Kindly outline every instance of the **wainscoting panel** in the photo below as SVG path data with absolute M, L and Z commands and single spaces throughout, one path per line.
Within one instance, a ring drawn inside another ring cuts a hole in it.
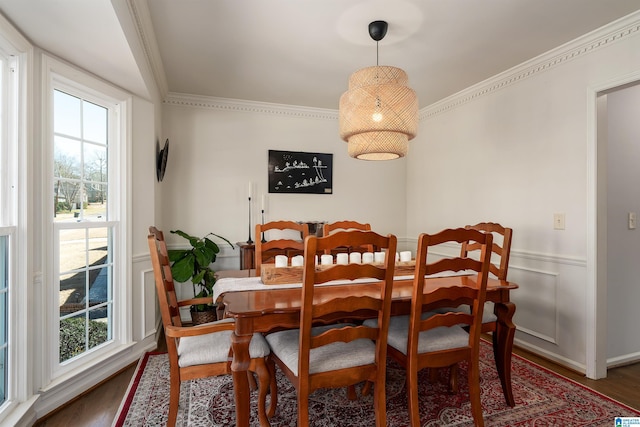
M 510 266 L 509 273 L 509 280 L 519 284 L 520 288 L 513 292 L 511 299 L 516 305 L 517 309 L 514 317 L 514 321 L 520 331 L 554 344 L 557 344 L 558 322 L 558 303 L 557 299 L 558 273 L 514 266 Z

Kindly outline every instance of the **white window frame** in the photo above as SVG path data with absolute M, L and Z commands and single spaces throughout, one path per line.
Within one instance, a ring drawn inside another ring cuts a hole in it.
M 28 295 L 33 288 L 32 280 L 28 272 L 33 271 L 28 253 L 28 209 L 31 184 L 28 178 L 29 174 L 28 161 L 31 151 L 30 147 L 32 114 L 29 106 L 30 102 L 32 82 L 33 47 L 0 13 L 0 55 L 9 60 L 9 73 L 3 73 L 3 84 L 8 90 L 3 96 L 2 119 L 5 125 L 0 136 L 3 140 L 0 144 L 1 156 L 2 182 L 0 186 L 2 205 L 0 215 L 0 233 L 9 236 L 8 253 L 9 280 L 8 303 L 8 336 L 9 356 L 8 384 L 6 400 L 0 407 L 0 424 L 11 421 L 16 413 L 27 411 L 29 404 L 23 406 L 21 412 L 19 406 L 31 397 L 33 378 L 30 345 L 27 333 L 30 324 L 29 315 L 34 313 L 28 306 Z
M 131 260 L 130 227 L 129 222 L 131 201 L 129 185 L 130 179 L 131 137 L 131 96 L 117 88 L 47 55 L 43 55 L 43 132 L 45 143 L 43 149 L 43 217 L 47 239 L 45 246 L 46 272 L 43 286 L 46 291 L 47 314 L 45 323 L 48 327 L 45 352 L 51 355 L 46 362 L 43 383 L 52 386 L 72 375 L 88 369 L 112 356 L 131 341 L 131 292 L 130 285 Z M 112 340 L 87 352 L 83 355 L 61 364 L 58 359 L 59 349 L 59 316 L 58 289 L 55 285 L 59 281 L 56 232 L 60 226 L 54 223 L 53 188 L 53 92 L 55 88 L 83 98 L 108 107 L 117 114 L 109 117 L 109 195 L 121 195 L 111 199 L 108 204 L 109 220 L 102 225 L 114 225 L 113 268 L 113 283 Z

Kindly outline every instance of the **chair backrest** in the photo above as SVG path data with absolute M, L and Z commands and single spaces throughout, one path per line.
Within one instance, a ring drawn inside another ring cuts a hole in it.
M 361 223 L 349 220 L 343 220 L 324 224 L 323 229 L 323 235 L 327 236 L 333 232 L 342 230 L 345 231 L 352 230 L 371 231 L 371 227 L 369 223 Z M 363 247 L 347 247 L 334 249 L 333 252 L 350 252 L 354 251 L 363 252 L 373 252 L 375 248 L 371 245 L 366 245 Z M 324 253 L 330 253 L 329 251 Z
M 356 339 L 363 338 L 376 340 L 377 346 L 376 364 L 385 370 L 387 334 L 389 323 L 395 261 L 395 256 L 387 256 L 383 265 L 365 264 L 335 264 L 328 268 L 316 269 L 314 255 L 321 251 L 330 250 L 335 247 L 348 246 L 375 245 L 388 251 L 391 255 L 396 253 L 397 239 L 394 235 L 383 236 L 370 231 L 342 231 L 322 237 L 309 236 L 305 241 L 305 249 L 300 327 L 300 352 L 298 372 L 301 377 L 309 374 L 309 356 L 311 349 L 335 342 L 350 342 Z M 314 301 L 316 285 L 335 280 L 351 279 L 370 278 L 381 280 L 378 294 L 366 296 L 360 296 L 349 293 L 336 296 L 324 301 Z M 318 318 L 348 319 L 350 314 L 364 310 L 377 314 L 378 327 L 368 327 L 357 324 L 334 329 L 312 337 L 310 330 Z
M 309 234 L 307 224 L 284 220 L 282 221 L 274 221 L 263 224 L 256 224 L 255 231 L 256 231 L 255 258 L 256 275 L 260 277 L 262 264 L 272 259 L 279 254 L 284 254 L 290 256 L 303 253 L 304 249 L 304 240 Z M 302 240 L 293 239 L 288 237 L 269 240 L 265 242 L 261 242 L 261 235 L 270 230 L 279 230 L 284 232 L 291 231 L 296 232 L 296 235 L 302 235 Z
M 169 258 L 163 232 L 152 226 L 149 229 L 148 242 L 153 269 L 160 310 L 164 326 L 182 326 L 174 281 L 172 276 Z
M 421 234 L 419 238 L 416 259 L 416 266 L 411 307 L 408 350 L 417 354 L 419 333 L 431 329 L 442 326 L 469 325 L 469 347 L 474 348 L 473 343 L 477 343 L 480 337 L 483 311 L 486 295 L 486 289 L 490 265 L 490 250 L 493 238 L 492 234 L 470 229 L 459 228 L 455 229 L 447 229 L 435 234 Z M 480 254 L 479 259 L 464 257 L 443 258 L 428 264 L 429 249 L 434 246 L 455 242 L 461 244 L 468 241 L 480 244 Z M 461 286 L 441 287 L 432 292 L 424 293 L 425 275 L 447 274 L 456 273 L 464 274 L 475 272 L 460 281 Z M 472 307 L 471 314 L 457 310 L 439 312 L 425 320 L 422 320 L 423 306 L 431 301 L 438 301 L 442 307 L 456 307 L 462 304 L 468 304 Z
M 494 262 L 493 256 L 491 260 L 490 272 L 501 280 L 507 280 L 512 234 L 512 229 L 501 225 L 497 223 L 489 223 L 485 222 L 472 225 L 465 226 L 466 229 L 471 229 L 493 234 L 492 255 L 495 254 L 499 259 L 499 263 Z M 480 244 L 476 242 L 464 242 L 461 248 L 461 257 L 468 257 L 470 252 L 478 251 L 480 248 Z

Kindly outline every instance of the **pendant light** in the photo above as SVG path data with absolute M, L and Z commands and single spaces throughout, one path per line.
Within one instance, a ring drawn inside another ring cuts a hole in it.
M 372 39 L 376 41 L 376 66 L 364 68 L 356 71 L 349 78 L 348 90 L 341 96 L 339 106 L 339 127 L 340 137 L 348 143 L 348 152 L 351 157 L 364 160 L 388 160 L 403 157 L 408 153 L 408 141 L 416 137 L 418 121 L 418 101 L 414 91 L 408 87 L 408 76 L 402 69 L 390 66 L 379 66 L 378 61 L 378 43 L 386 35 L 388 24 L 384 21 L 374 21 L 369 24 L 369 33 Z

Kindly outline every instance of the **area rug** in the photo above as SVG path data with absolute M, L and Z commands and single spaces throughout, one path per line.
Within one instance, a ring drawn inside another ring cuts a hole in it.
M 512 362 L 512 381 L 516 406 L 512 408 L 506 405 L 495 367 L 491 345 L 483 341 L 481 352 L 481 388 L 483 412 L 486 426 L 572 426 L 614 426 L 615 417 L 640 417 L 640 412 L 613 400 L 586 387 L 515 355 Z M 160 426 L 166 424 L 169 396 L 169 362 L 166 354 L 148 353 L 141 360 L 113 424 L 115 427 L 134 426 Z M 232 379 L 229 375 L 189 381 L 182 383 L 177 426 L 187 427 L 214 426 L 235 426 L 235 410 Z M 420 418 L 422 427 L 473 426 L 467 390 L 466 367 L 463 363 L 460 367 L 460 393 L 453 395 L 447 393 L 447 372 L 442 369 L 436 382 L 431 382 L 427 372 L 420 372 Z M 314 426 L 331 427 L 337 426 L 368 427 L 375 425 L 372 396 L 361 396 L 355 401 L 347 400 L 345 389 L 317 390 L 310 398 L 310 424 Z M 409 426 L 404 370 L 393 361 L 389 361 L 387 369 L 387 426 Z M 273 427 L 295 426 L 297 410 L 295 389 L 278 369 L 278 409 L 271 421 Z M 251 400 L 251 426 L 259 426 L 256 415 L 257 405 L 257 392 L 253 392 Z

